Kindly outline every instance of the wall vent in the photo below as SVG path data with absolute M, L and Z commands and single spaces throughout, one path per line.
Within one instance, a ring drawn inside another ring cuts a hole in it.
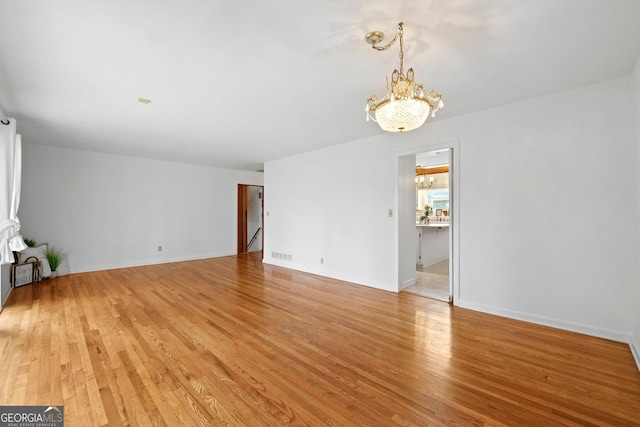
M 292 261 L 292 256 L 291 254 L 287 254 L 276 252 L 272 252 L 272 258 L 277 259 L 285 260 L 286 261 Z

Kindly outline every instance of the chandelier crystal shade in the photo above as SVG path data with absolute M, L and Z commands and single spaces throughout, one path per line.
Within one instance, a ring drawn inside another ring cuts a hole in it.
M 421 126 L 430 114 L 434 118 L 436 113 L 443 105 L 441 95 L 434 91 L 426 92 L 422 85 L 414 83 L 414 71 L 412 67 L 404 74 L 403 27 L 402 21 L 399 25 L 399 30 L 391 41 L 384 46 L 376 46 L 384 37 L 383 33 L 376 31 L 366 34 L 365 39 L 375 49 L 380 51 L 389 49 L 398 39 L 400 44 L 400 69 L 394 69 L 391 78 L 391 85 L 387 84 L 388 93 L 380 99 L 375 94 L 367 100 L 366 111 L 366 121 L 372 120 L 377 123 L 383 130 L 391 132 L 401 132 L 413 130 Z

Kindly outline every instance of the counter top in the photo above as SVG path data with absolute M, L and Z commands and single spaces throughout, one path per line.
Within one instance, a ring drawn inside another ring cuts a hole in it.
M 432 228 L 445 227 L 449 227 L 449 222 L 440 222 L 434 221 L 427 224 L 416 224 L 416 227 L 425 227 Z

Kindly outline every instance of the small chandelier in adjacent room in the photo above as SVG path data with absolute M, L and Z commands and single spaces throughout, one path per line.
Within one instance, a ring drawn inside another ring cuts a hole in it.
M 403 27 L 403 23 L 399 22 L 399 30 L 390 42 L 384 46 L 376 46 L 384 37 L 383 32 L 377 31 L 369 33 L 365 36 L 365 40 L 372 45 L 372 48 L 381 51 L 388 50 L 399 38 L 400 48 L 400 69 L 394 69 L 391 78 L 391 86 L 387 83 L 388 94 L 379 99 L 375 94 L 367 100 L 366 111 L 366 121 L 372 120 L 378 123 L 383 130 L 391 132 L 401 132 L 413 130 L 421 126 L 430 114 L 434 118 L 436 112 L 443 107 L 441 95 L 434 91 L 426 93 L 422 85 L 414 83 L 414 71 L 412 67 L 404 74 Z
M 415 181 L 416 187 L 416 188 L 423 189 L 430 189 L 433 185 L 435 181 L 434 177 L 432 176 L 428 177 L 428 180 L 426 173 L 421 175 L 416 175 Z

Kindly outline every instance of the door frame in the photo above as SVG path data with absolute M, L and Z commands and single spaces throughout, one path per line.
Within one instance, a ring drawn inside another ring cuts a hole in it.
M 415 242 L 407 242 L 403 240 L 407 234 L 401 231 L 410 225 L 406 223 L 408 216 L 399 214 L 407 207 L 400 206 L 400 201 L 404 199 L 400 196 L 402 189 L 404 173 L 401 169 L 401 157 L 409 156 L 437 150 L 450 149 L 449 181 L 450 179 L 450 213 L 449 254 L 450 258 L 449 269 L 449 285 L 450 303 L 454 305 L 460 300 L 460 234 L 459 230 L 460 218 L 460 140 L 441 143 L 413 148 L 395 152 L 396 181 L 395 190 L 395 198 L 396 217 L 396 270 L 398 281 L 398 292 L 407 284 L 401 282 L 400 278 L 406 276 L 401 270 L 403 263 L 399 256 L 407 256 L 400 248 L 408 247 L 408 243 L 415 247 Z M 415 216 L 411 225 L 415 228 Z M 415 280 L 415 267 L 413 272 Z M 415 176 L 415 169 L 412 174 Z
M 260 187 L 262 196 L 261 201 L 262 206 L 261 213 L 261 238 L 262 242 L 261 249 L 262 257 L 264 257 L 264 185 L 254 184 L 238 184 L 237 209 L 237 254 L 247 253 L 247 246 L 249 243 L 247 214 L 248 200 L 248 187 Z

